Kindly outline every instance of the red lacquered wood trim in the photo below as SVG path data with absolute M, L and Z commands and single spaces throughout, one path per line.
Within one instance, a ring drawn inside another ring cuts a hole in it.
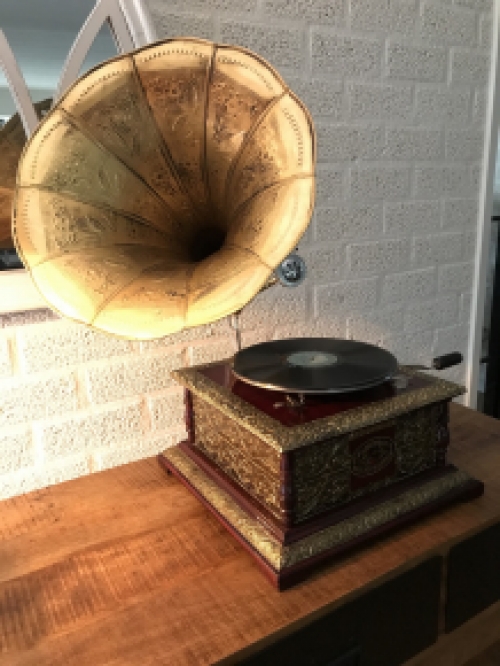
M 280 465 L 280 477 L 279 502 L 282 513 L 284 525 L 287 527 L 291 527 L 294 522 L 293 495 L 292 485 L 293 481 L 292 471 L 293 459 L 291 452 L 285 452 L 281 454 Z
M 195 439 L 194 413 L 192 395 L 189 389 L 185 389 L 184 392 L 185 414 L 185 419 L 186 427 L 188 435 L 188 440 L 190 443 L 194 443 Z

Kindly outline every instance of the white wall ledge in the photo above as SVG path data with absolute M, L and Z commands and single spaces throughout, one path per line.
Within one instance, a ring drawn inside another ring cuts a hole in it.
M 22 269 L 14 270 L 0 272 L 0 313 L 16 312 L 49 307 L 35 286 L 31 277 L 28 271 Z

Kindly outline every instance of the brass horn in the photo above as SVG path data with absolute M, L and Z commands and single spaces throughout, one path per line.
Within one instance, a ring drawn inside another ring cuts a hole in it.
M 25 147 L 18 169 L 13 225 L 15 246 L 43 296 L 58 312 L 99 329 L 128 338 L 147 339 L 168 335 L 187 327 L 208 323 L 240 310 L 266 284 L 273 271 L 294 248 L 309 223 L 313 207 L 315 144 L 313 124 L 307 110 L 268 63 L 246 50 L 195 39 L 179 39 L 158 43 L 101 64 L 76 82 L 46 117 Z

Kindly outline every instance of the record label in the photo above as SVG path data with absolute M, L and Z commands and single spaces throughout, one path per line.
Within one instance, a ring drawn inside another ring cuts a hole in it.
M 308 352 L 295 352 L 286 357 L 286 361 L 291 365 L 303 367 L 318 367 L 331 366 L 338 362 L 338 357 L 332 353 L 322 352 L 306 351 Z

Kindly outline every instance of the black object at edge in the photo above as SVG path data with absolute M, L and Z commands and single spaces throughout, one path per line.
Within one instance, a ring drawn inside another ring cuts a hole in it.
M 487 356 L 486 376 L 484 398 L 484 405 L 483 409 L 484 413 L 495 418 L 500 418 L 500 346 L 497 341 L 500 340 L 500 261 L 498 243 L 500 233 L 497 237 L 497 249 L 494 272 L 490 326 Z M 496 217 L 491 219 L 496 222 Z

